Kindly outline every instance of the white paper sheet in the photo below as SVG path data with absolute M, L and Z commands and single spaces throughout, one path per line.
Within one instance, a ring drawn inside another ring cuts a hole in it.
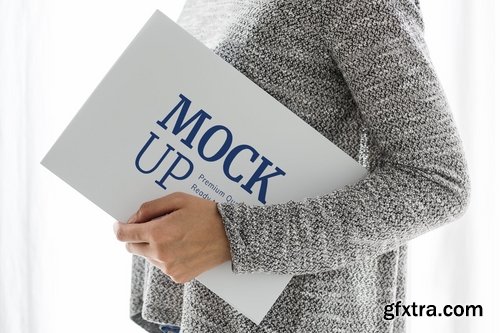
M 216 201 L 237 202 L 241 201 L 255 205 L 279 203 L 328 193 L 347 184 L 353 184 L 367 174 L 363 167 L 268 94 L 159 11 L 156 11 L 106 75 L 44 158 L 42 164 L 117 220 L 126 221 L 141 203 L 177 191 L 200 195 Z M 229 261 L 197 277 L 199 281 L 257 324 L 261 321 L 293 276 L 263 273 L 234 275 Z M 278 175 L 268 178 L 264 176 L 273 173 Z

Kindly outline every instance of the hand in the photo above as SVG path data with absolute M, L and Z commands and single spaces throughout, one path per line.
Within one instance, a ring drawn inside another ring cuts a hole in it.
M 142 204 L 140 208 L 130 219 L 127 223 L 115 222 L 114 229 L 118 241 L 126 242 L 126 248 L 129 252 L 144 257 L 170 277 L 175 283 L 186 283 L 200 274 L 231 259 L 229 244 L 222 221 L 215 202 L 184 193 L 179 192 Z

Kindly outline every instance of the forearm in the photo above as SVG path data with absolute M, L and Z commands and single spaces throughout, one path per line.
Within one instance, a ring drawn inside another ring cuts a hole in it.
M 449 181 L 436 174 L 432 176 L 417 170 L 404 170 L 391 167 L 386 167 L 374 172 L 358 183 L 320 197 L 268 206 L 258 206 L 218 204 L 230 242 L 233 268 L 234 273 L 263 272 L 302 274 L 333 270 L 358 260 L 365 260 L 390 250 L 413 238 L 460 216 L 467 206 L 468 194 L 466 179 Z

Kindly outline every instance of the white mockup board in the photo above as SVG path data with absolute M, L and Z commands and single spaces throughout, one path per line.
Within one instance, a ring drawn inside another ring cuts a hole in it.
M 347 184 L 355 183 L 367 174 L 363 167 L 267 93 L 198 41 L 160 11 L 156 11 L 112 67 L 44 158 L 42 164 L 117 220 L 126 221 L 142 203 L 176 191 L 182 191 L 220 202 L 243 202 L 254 205 L 279 203 L 328 193 Z M 266 273 L 234 274 L 229 261 L 197 277 L 199 281 L 258 325 L 293 276 Z

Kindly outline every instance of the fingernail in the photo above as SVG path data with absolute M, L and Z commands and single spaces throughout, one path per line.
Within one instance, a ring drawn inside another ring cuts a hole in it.
M 128 223 L 135 223 L 137 219 L 137 214 L 133 214 L 129 219 L 127 222 Z

